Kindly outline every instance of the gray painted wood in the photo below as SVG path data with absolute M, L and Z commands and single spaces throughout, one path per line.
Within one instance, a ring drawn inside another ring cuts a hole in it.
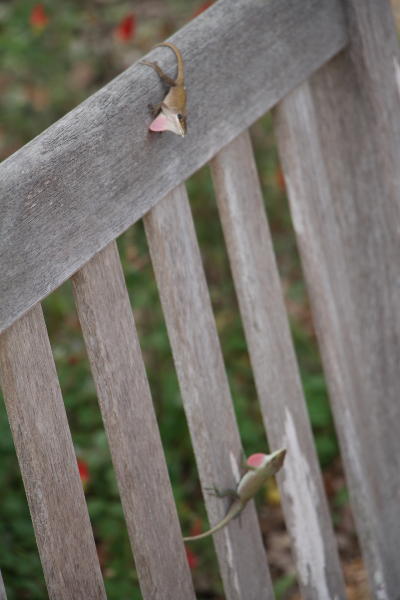
M 50 598 L 56 600 L 99 600 L 105 598 L 105 592 L 81 481 L 58 380 L 41 308 L 38 304 L 0 336 L 0 376 L 10 425 L 27 496 L 44 573 Z
M 242 450 L 224 365 L 193 223 L 185 189 L 183 184 L 156 205 L 145 217 L 144 222 L 176 367 L 203 490 L 215 486 L 221 489 L 234 488 L 238 480 Z M 250 504 L 239 519 L 232 521 L 228 526 L 213 536 L 226 595 L 229 600 L 257 600 L 273 598 L 269 573 L 254 505 Z M 224 501 L 204 491 L 205 501 L 210 521 L 213 525 L 225 515 L 229 501 Z
M 95 381 L 104 423 L 108 438 L 128 530 L 144 600 L 188 600 L 194 597 L 194 592 L 162 446 L 132 312 L 116 244 L 112 242 L 83 267 L 73 278 L 75 299 Z
M 283 447 L 288 448 L 284 466 L 278 477 L 287 526 L 291 537 L 303 598 L 315 600 L 345 597 L 344 586 L 336 545 L 305 403 L 286 312 L 275 258 L 249 135 L 245 131 L 217 155 L 211 164 L 218 205 L 237 293 L 258 394 L 268 438 L 273 448 Z
M 185 140 L 171 134 L 150 134 L 147 130 L 150 120 L 147 107 L 149 102 L 155 104 L 162 98 L 163 88 L 153 71 L 137 63 L 0 165 L 0 265 L 0 331 L 73 274 L 94 255 L 138 219 L 168 192 L 209 160 L 216 152 L 247 127 L 345 45 L 346 35 L 339 0 L 235 0 L 221 0 L 171 38 L 182 51 L 186 65 L 188 97 L 188 134 Z M 170 50 L 158 48 L 150 54 L 172 74 L 175 67 L 175 58 Z
M 0 573 L 0 600 L 7 600 L 7 597 L 5 588 L 1 572 Z
M 376 1 L 349 2 L 348 6 L 351 40 L 349 51 L 344 52 L 282 102 L 276 115 L 276 126 L 295 227 L 312 303 L 352 500 L 354 514 L 375 597 L 384 600 L 398 597 L 400 586 L 398 555 L 400 544 L 399 502 L 400 498 L 400 378 L 400 302 L 399 298 L 400 214 L 400 110 L 397 36 L 389 19 L 389 3 Z

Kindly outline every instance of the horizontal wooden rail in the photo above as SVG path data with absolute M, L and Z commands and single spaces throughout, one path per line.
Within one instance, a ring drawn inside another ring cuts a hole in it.
M 0 262 L 2 266 L 0 278 L 0 332 L 74 273 L 95 254 L 137 220 L 172 189 L 204 164 L 223 147 L 346 45 L 347 37 L 340 0 L 310 0 L 305 3 L 294 0 L 221 0 L 181 30 L 172 38 L 182 51 L 186 63 L 189 119 L 189 132 L 185 140 L 168 133 L 162 136 L 148 133 L 149 118 L 147 104 L 159 101 L 162 96 L 162 88 L 155 74 L 138 63 L 134 65 L 0 165 Z M 174 67 L 174 56 L 164 47 L 151 53 L 171 72 Z

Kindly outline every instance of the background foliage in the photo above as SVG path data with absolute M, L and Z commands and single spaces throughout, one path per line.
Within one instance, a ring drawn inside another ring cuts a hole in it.
M 51 2 L 39 4 L 31 1 L 0 4 L 0 52 L 2 57 L 0 115 L 0 157 L 5 158 L 80 102 L 207 6 L 195 0 L 129 2 L 105 0 Z M 109 599 L 116 600 L 141 598 L 108 449 L 69 284 L 65 284 L 44 301 L 44 309 L 95 535 Z M 207 525 L 178 387 L 143 230 L 139 222 L 119 239 L 119 247 L 148 372 L 178 509 L 184 531 L 191 531 Z M 253 126 L 252 135 L 294 340 L 320 461 L 325 469 L 329 495 L 338 527 L 343 517 L 346 493 L 338 461 L 338 450 L 317 348 L 287 205 L 283 179 L 278 163 L 269 116 Z M 188 187 L 211 295 L 244 447 L 247 453 L 266 449 L 266 441 L 256 400 L 256 395 L 208 170 L 204 168 L 188 181 Z M 0 401 L 0 485 L 3 491 L 0 503 L 0 567 L 4 577 L 9 600 L 40 599 L 47 596 L 4 406 Z M 223 597 L 212 544 L 205 542 L 187 551 L 200 599 Z M 268 542 L 278 597 L 289 597 L 293 590 L 293 569 L 289 552 L 282 560 L 274 559 L 273 546 Z M 260 513 L 280 537 L 285 536 L 276 488 L 272 483 L 259 500 Z

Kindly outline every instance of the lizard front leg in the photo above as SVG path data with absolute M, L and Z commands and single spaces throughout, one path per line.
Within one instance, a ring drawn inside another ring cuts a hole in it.
M 157 116 L 161 109 L 162 103 L 162 102 L 155 105 L 154 105 L 150 103 L 147 105 L 150 113 L 153 118 Z
M 215 496 L 219 498 L 230 497 L 237 500 L 238 496 L 237 491 L 234 489 L 230 489 L 220 490 L 215 487 L 211 487 L 209 488 L 204 488 L 206 492 L 210 495 L 211 495 Z
M 157 73 L 162 81 L 167 85 L 173 88 L 176 84 L 176 82 L 166 74 L 164 72 L 161 68 L 156 62 L 142 61 L 141 60 L 141 64 L 148 66 L 154 69 Z

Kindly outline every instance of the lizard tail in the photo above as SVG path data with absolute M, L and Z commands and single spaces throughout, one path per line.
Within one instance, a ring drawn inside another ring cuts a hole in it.
M 173 44 L 169 42 L 164 42 L 156 45 L 156 47 L 163 46 L 169 47 L 175 53 L 177 60 L 178 70 L 175 85 L 182 85 L 183 87 L 184 81 L 184 65 L 182 55 L 179 49 Z
M 186 537 L 183 538 L 183 541 L 186 542 L 199 540 L 207 537 L 215 533 L 220 530 L 225 526 L 243 510 L 244 506 L 241 502 L 237 500 L 232 505 L 223 519 L 212 528 L 198 535 Z

